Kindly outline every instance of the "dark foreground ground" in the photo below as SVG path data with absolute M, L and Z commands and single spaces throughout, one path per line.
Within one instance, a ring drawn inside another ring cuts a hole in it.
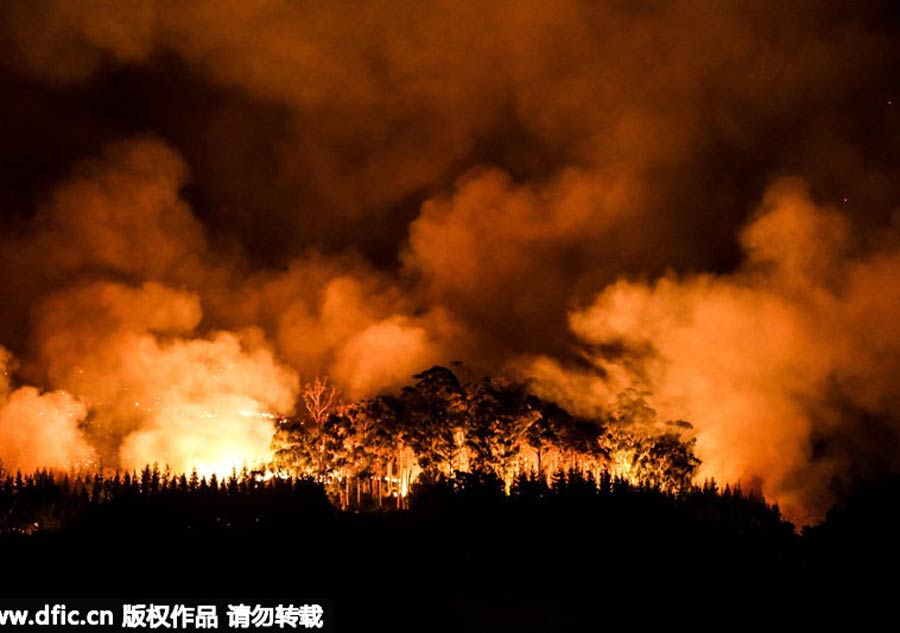
M 3 535 L 0 541 L 5 596 L 48 599 L 119 598 L 135 601 L 188 598 L 331 600 L 336 630 L 505 631 L 597 631 L 625 626 L 644 629 L 651 624 L 721 629 L 751 622 L 806 625 L 850 616 L 857 625 L 893 609 L 898 589 L 900 550 L 897 512 L 900 486 L 893 483 L 861 492 L 842 509 L 832 512 L 826 524 L 800 535 L 756 501 L 717 503 L 685 509 L 646 492 L 587 499 L 558 498 L 505 502 L 491 496 L 421 495 L 410 512 L 339 513 L 321 499 L 291 507 L 229 511 L 227 504 L 191 507 L 134 500 L 131 505 L 96 507 L 61 531 Z

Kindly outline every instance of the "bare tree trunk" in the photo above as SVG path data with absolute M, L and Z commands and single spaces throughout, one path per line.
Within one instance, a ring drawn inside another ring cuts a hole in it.
M 388 490 L 390 493 L 393 489 L 393 460 L 389 459 L 387 463 L 387 474 Z

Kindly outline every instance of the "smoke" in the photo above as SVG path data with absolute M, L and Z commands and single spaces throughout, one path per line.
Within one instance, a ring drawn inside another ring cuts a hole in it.
M 89 464 L 93 457 L 93 451 L 80 432 L 78 425 L 87 415 L 85 405 L 64 392 L 42 393 L 37 389 L 29 386 L 13 389 L 10 383 L 12 358 L 6 349 L 0 348 L 0 451 L 0 464 L 7 468 L 15 467 L 28 471 L 40 468 L 64 468 Z
M 15 48 L 21 55 L 21 62 L 28 68 L 54 81 L 71 82 L 85 79 L 102 65 L 107 55 L 117 63 L 133 63 L 146 59 L 152 50 L 153 9 L 150 3 L 105 1 L 91 3 L 90 7 L 58 0 L 43 3 L 14 3 L 8 6 L 5 16 L 10 26 L 6 33 L 15 43 Z
M 409 302 L 388 279 L 352 256 L 330 258 L 308 256 L 281 273 L 241 276 L 241 258 L 211 250 L 205 232 L 179 193 L 185 182 L 185 164 L 171 148 L 157 139 L 145 138 L 112 145 L 98 158 L 78 163 L 37 212 L 26 234 L 8 243 L 9 267 L 29 308 L 27 360 L 20 374 L 64 392 L 41 397 L 39 405 L 62 408 L 73 440 L 94 447 L 103 463 L 135 467 L 151 462 L 208 474 L 265 461 L 269 455 L 274 416 L 292 414 L 299 387 L 298 371 L 331 373 L 353 397 L 402 384 L 411 373 L 440 359 L 437 340 L 453 331 L 449 317 L 437 310 L 408 316 Z M 30 447 L 18 448 L 6 458 L 13 466 L 75 463 L 64 456 L 82 456 L 81 448 L 35 457 L 42 435 Z M 38 393 L 31 387 L 9 400 L 19 414 Z M 204 306 L 208 306 L 214 318 L 205 319 Z
M 590 306 L 570 313 L 572 332 L 597 350 L 592 359 L 601 374 L 594 382 L 639 385 L 653 392 L 650 401 L 664 419 L 688 419 L 695 425 L 698 455 L 703 459 L 701 475 L 760 484 L 767 495 L 779 501 L 792 516 L 807 519 L 826 510 L 841 474 L 851 472 L 858 456 L 846 448 L 847 435 L 868 446 L 883 445 L 867 455 L 872 470 L 897 469 L 891 452 L 900 439 L 895 378 L 900 370 L 900 328 L 889 315 L 900 302 L 900 252 L 896 232 L 881 237 L 878 248 L 858 250 L 848 219 L 833 209 L 816 205 L 801 181 L 779 181 L 768 190 L 757 216 L 740 234 L 746 260 L 736 272 L 726 275 L 667 276 L 651 283 L 620 281 L 604 289 Z M 557 389 L 556 395 L 581 411 L 598 405 L 588 385 L 543 358 L 529 370 Z M 597 388 L 601 399 L 610 395 Z M 564 381 L 553 374 L 563 371 Z
M 291 412 L 299 381 L 327 373 L 351 398 L 396 388 L 423 367 L 460 359 L 480 374 L 507 369 L 535 378 L 535 387 L 591 415 L 603 415 L 626 387 L 649 388 L 660 415 L 693 421 L 706 475 L 761 483 L 772 498 L 814 514 L 857 480 L 895 469 L 891 392 L 897 381 L 893 281 L 897 200 L 896 10 L 890 2 L 823 6 L 797 0 L 760 8 L 751 3 L 417 2 L 77 2 L 12 0 L 0 7 L 0 84 L 11 97 L 0 101 L 0 119 L 10 123 L 0 155 L 2 343 L 21 360 L 14 382 L 65 391 L 76 409 L 70 426 L 105 463 L 234 464 L 238 445 L 255 459 L 272 424 L 260 412 Z M 6 461 L 26 461 L 10 441 Z
M 149 282 L 138 289 L 109 282 L 98 282 L 55 294 L 40 305 L 35 331 L 39 346 L 38 357 L 47 369 L 51 383 L 78 395 L 92 409 L 92 417 L 84 430 L 107 461 L 133 467 L 157 462 L 181 471 L 195 468 L 207 474 L 266 460 L 272 433 L 271 414 L 290 414 L 299 387 L 296 374 L 275 359 L 260 332 L 252 330 L 236 332 L 214 331 L 200 338 L 194 330 L 202 317 L 197 296 Z

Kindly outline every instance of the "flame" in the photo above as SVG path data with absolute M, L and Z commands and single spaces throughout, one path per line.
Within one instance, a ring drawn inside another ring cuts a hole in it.
M 132 464 L 153 463 L 155 455 L 168 455 L 166 464 L 177 472 L 197 471 L 199 475 L 208 477 L 214 474 L 220 478 L 245 468 L 252 470 L 271 461 L 270 441 L 274 428 L 270 421 L 276 416 L 268 411 L 249 408 L 234 409 L 226 398 L 218 406 L 208 403 L 191 406 L 184 405 L 175 410 L 158 413 L 154 425 L 132 434 L 122 446 L 122 455 Z
M 611 457 L 612 466 L 610 469 L 611 474 L 615 477 L 621 478 L 626 480 L 633 484 L 639 483 L 634 467 L 633 454 L 629 451 L 618 450 L 614 452 Z

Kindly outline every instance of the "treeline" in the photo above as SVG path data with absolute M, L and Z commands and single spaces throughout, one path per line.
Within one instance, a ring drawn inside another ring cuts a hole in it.
M 483 472 L 457 473 L 451 476 L 422 477 L 412 488 L 410 511 L 429 514 L 451 514 L 459 512 L 480 511 L 504 506 L 547 510 L 547 516 L 553 517 L 558 510 L 573 509 L 592 511 L 607 509 L 611 500 L 627 501 L 632 510 L 641 506 L 659 511 L 664 508 L 689 515 L 700 521 L 746 527 L 750 531 L 769 530 L 780 533 L 792 528 L 782 517 L 777 504 L 769 504 L 759 490 L 744 491 L 740 484 L 721 487 L 713 480 L 674 492 L 646 483 L 636 484 L 622 477 L 614 477 L 606 470 L 596 479 L 592 473 L 574 469 L 567 471 L 558 470 L 548 478 L 542 473 L 533 472 L 517 474 L 508 493 L 504 490 L 504 482 L 495 475 Z
M 308 478 L 264 478 L 259 474 L 244 470 L 219 479 L 214 473 L 208 479 L 197 474 L 174 474 L 157 466 L 147 466 L 139 472 L 94 473 L 39 471 L 26 475 L 0 471 L 0 533 L 17 533 L 52 532 L 83 528 L 105 530 L 126 524 L 128 528 L 229 529 L 256 528 L 263 524 L 274 524 L 300 517 L 329 516 L 333 510 L 322 485 Z
M 777 505 L 769 504 L 758 490 L 745 491 L 739 484 L 720 487 L 712 480 L 674 492 L 646 483 L 636 484 L 605 471 L 596 479 L 592 473 L 574 469 L 554 472 L 549 478 L 540 473 L 519 473 L 507 494 L 503 482 L 495 475 L 481 472 L 423 477 L 411 490 L 410 511 L 413 516 L 427 519 L 453 534 L 482 530 L 485 524 L 493 534 L 507 534 L 510 541 L 518 544 L 523 534 L 553 535 L 551 547 L 564 548 L 571 541 L 574 556 L 596 555 L 600 565 L 612 559 L 640 560 L 645 558 L 644 550 L 667 546 L 669 551 L 656 551 L 651 556 L 660 560 L 667 556 L 684 561 L 695 555 L 709 561 L 722 556 L 753 557 L 756 553 L 770 561 L 782 556 L 796 556 L 799 551 L 794 526 L 783 518 Z M 527 542 L 517 545 L 519 552 L 529 551 L 536 544 Z M 481 545 L 492 547 L 498 544 L 489 539 Z M 599 553 L 592 550 L 595 543 L 603 543 Z M 625 547 L 627 551 L 619 552 L 614 544 Z
M 148 529 L 167 533 L 185 531 L 284 529 L 288 525 L 302 525 L 336 516 L 323 484 L 307 477 L 266 477 L 244 470 L 223 478 L 176 474 L 147 465 L 140 473 L 59 473 L 43 470 L 27 475 L 0 472 L 0 533 L 62 532 L 83 530 Z M 680 523 L 714 526 L 717 531 L 739 534 L 783 534 L 792 531 L 775 506 L 768 505 L 760 494 L 743 492 L 739 486 L 721 489 L 712 481 L 675 492 L 645 483 L 636 484 L 603 470 L 598 479 L 588 470 L 555 471 L 549 478 L 539 472 L 519 473 L 508 490 L 500 476 L 486 471 L 456 472 L 448 476 L 432 470 L 424 471 L 409 492 L 409 514 L 420 517 L 464 518 L 475 516 L 484 524 L 500 516 L 528 514 L 528 521 L 563 522 L 571 512 L 604 517 L 606 525 L 625 520 L 636 525 L 664 526 L 668 530 Z
M 414 382 L 396 395 L 384 395 L 345 404 L 339 402 L 335 389 L 319 379 L 304 389 L 305 411 L 299 417 L 282 419 L 273 438 L 274 461 L 270 468 L 279 474 L 306 475 L 325 482 L 330 495 L 341 508 L 403 507 L 410 487 L 420 477 L 450 476 L 456 473 L 484 473 L 500 478 L 508 491 L 516 477 L 524 473 L 540 472 L 548 479 L 556 471 L 582 471 L 599 480 L 602 473 L 674 493 L 690 487 L 700 461 L 694 454 L 694 441 L 683 436 L 690 424 L 683 421 L 661 422 L 640 393 L 632 389 L 623 392 L 609 412 L 592 419 L 582 418 L 530 392 L 526 385 L 497 377 L 464 383 L 448 368 L 437 366 L 414 376 Z

